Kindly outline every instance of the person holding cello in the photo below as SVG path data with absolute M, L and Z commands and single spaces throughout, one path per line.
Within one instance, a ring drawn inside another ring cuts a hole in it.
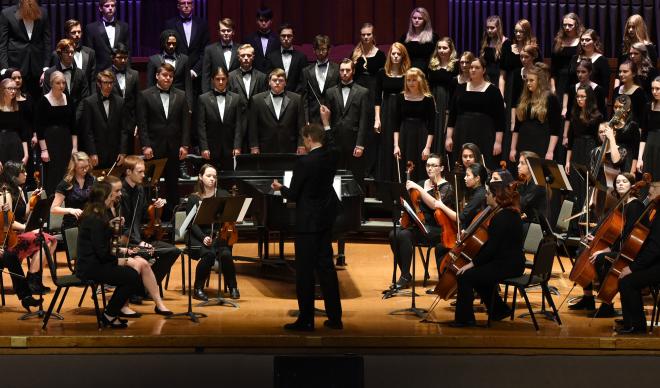
M 232 248 L 229 239 L 223 239 L 218 235 L 214 235 L 214 227 L 210 225 L 202 227 L 195 224 L 190 227 L 191 246 L 199 249 L 191 249 L 191 255 L 193 259 L 199 259 L 195 275 L 193 298 L 199 300 L 208 301 L 208 297 L 204 291 L 204 285 L 216 260 L 220 260 L 225 282 L 230 291 L 230 298 L 239 299 L 240 295 L 237 285 L 235 266 L 232 257 Z M 211 164 L 204 164 L 200 169 L 196 190 L 188 198 L 186 206 L 186 213 L 190 212 L 195 205 L 199 205 L 203 199 L 214 197 L 226 197 L 230 195 L 226 190 L 217 188 L 217 170 Z M 216 227 L 215 232 L 219 233 L 222 228 Z
M 460 268 L 457 273 L 457 296 L 454 322 L 449 323 L 451 327 L 470 327 L 476 325 L 473 308 L 474 292 L 478 293 L 486 305 L 491 320 L 498 321 L 510 315 L 510 309 L 497 294 L 495 298 L 495 304 L 491 306 L 491 296 L 498 281 L 507 278 L 518 276 L 523 273 L 525 265 L 525 257 L 523 251 L 523 243 L 522 222 L 520 214 L 519 196 L 515 188 L 510 184 L 513 180 L 509 173 L 502 172 L 498 174 L 500 180 L 491 180 L 486 198 L 488 205 L 493 208 L 496 213 L 492 217 L 488 226 L 488 239 L 471 262 Z

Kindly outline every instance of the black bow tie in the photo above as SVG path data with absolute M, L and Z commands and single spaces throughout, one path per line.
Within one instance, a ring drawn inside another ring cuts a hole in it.
M 225 50 L 231 50 L 233 46 L 231 45 L 233 44 L 228 44 L 230 45 L 221 45 L 222 49 Z
M 109 101 L 110 99 L 110 97 L 102 96 L 102 102 Z
M 104 19 L 103 23 L 104 22 L 105 27 L 111 26 L 115 27 L 116 25 L 116 20 L 110 21 L 105 21 Z
M 225 97 L 227 93 L 226 90 L 222 92 L 215 90 L 213 90 L 214 96 L 221 96 Z
M 291 49 L 283 49 L 282 52 L 282 54 L 287 54 L 291 55 L 293 54 L 293 50 Z
M 62 68 L 62 72 L 72 72 L 73 70 L 73 68 L 71 67 L 67 67 L 69 68 Z
M 175 55 L 165 54 L 163 56 L 163 60 L 166 60 L 167 59 L 175 61 L 176 59 Z
M 328 66 L 328 62 L 327 61 L 322 63 L 317 63 L 317 67 L 319 68 L 323 68 Z
M 79 45 L 77 46 L 76 46 L 74 50 L 76 51 L 74 52 L 81 52 L 82 48 L 82 47 L 83 46 Z
M 166 90 L 160 89 L 159 88 L 160 94 L 165 94 L 169 95 L 170 94 L 170 90 Z
M 247 74 L 251 74 L 250 75 L 252 74 L 252 69 L 248 70 L 242 70 L 241 68 L 241 72 L 243 76 Z
M 263 33 L 265 32 L 257 31 L 257 35 L 262 38 L 269 38 L 270 36 L 270 31 Z
M 353 82 L 352 82 L 348 84 L 342 84 L 342 88 L 346 88 L 350 89 L 353 85 Z
M 190 22 L 192 21 L 192 17 L 191 16 L 187 17 L 185 17 L 181 16 L 181 22 L 184 23 Z
M 126 74 L 126 70 L 124 69 L 125 70 L 121 70 L 114 68 L 115 75 L 116 74 L 121 74 L 125 75 Z
M 284 96 L 284 92 L 283 92 L 279 94 L 271 93 L 271 94 L 273 98 L 283 98 Z

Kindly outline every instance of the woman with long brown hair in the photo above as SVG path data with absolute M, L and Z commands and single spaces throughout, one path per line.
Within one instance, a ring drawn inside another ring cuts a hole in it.
M 608 61 L 604 54 L 602 43 L 598 34 L 592 29 L 586 29 L 580 37 L 580 44 L 576 55 L 571 60 L 569 71 L 570 77 L 570 83 L 574 84 L 578 82 L 576 68 L 582 60 L 590 60 L 593 66 L 593 70 L 591 74 L 591 80 L 600 86 L 605 90 L 609 90 L 610 84 L 610 73 Z
M 531 23 L 525 19 L 521 19 L 514 25 L 514 38 L 504 41 L 502 49 L 502 59 L 499 83 L 499 87 L 502 94 L 509 103 L 508 106 L 510 106 L 510 92 L 506 91 L 511 88 L 512 74 L 523 66 L 520 60 L 520 54 L 526 45 L 532 45 L 538 46 L 537 40 L 533 33 Z M 533 58 L 533 63 L 539 62 L 543 59 L 539 51 L 536 58 Z
M 570 73 L 570 62 L 572 57 L 577 54 L 579 43 L 579 37 L 585 29 L 578 15 L 574 13 L 568 13 L 563 17 L 561 26 L 554 39 L 551 57 L 551 85 L 552 89 L 557 96 L 562 96 L 569 84 Z
M 660 77 L 656 77 L 652 83 L 652 98 L 647 106 L 644 119 L 644 124 L 642 128 L 638 158 L 638 172 L 649 172 L 655 177 L 660 176 Z
M 19 91 L 15 82 L 10 77 L 0 81 L 0 130 L 2 134 L 0 137 L 0 163 L 5 163 L 9 160 L 26 164 L 28 160 L 28 142 L 30 137 L 19 108 L 17 97 Z
M 651 62 L 647 46 L 640 42 L 636 42 L 630 47 L 629 56 L 630 61 L 634 63 L 637 68 L 637 71 L 635 75 L 636 83 L 643 89 L 648 99 L 652 98 L 651 83 L 658 75 L 658 71 L 654 63 Z M 615 87 L 617 80 L 615 80 Z
M 480 54 L 485 59 L 488 78 L 494 84 L 499 86 L 500 66 L 503 50 L 503 44 L 507 39 L 503 31 L 501 18 L 497 15 L 491 15 L 486 20 L 486 27 L 482 36 Z
M 621 54 L 618 58 L 618 65 L 629 59 L 630 48 L 631 49 L 635 43 L 640 43 L 646 46 L 649 58 L 654 67 L 657 62 L 658 58 L 656 46 L 654 44 L 650 39 L 647 26 L 642 16 L 638 14 L 632 14 L 627 20 L 624 27 L 622 49 Z
M 444 149 L 444 143 L 445 125 L 449 103 L 453 94 L 454 77 L 458 75 L 459 69 L 459 62 L 453 40 L 448 37 L 443 37 L 436 43 L 436 49 L 431 57 L 428 69 L 426 69 L 428 82 L 435 101 L 436 113 L 436 118 L 434 128 L 434 144 L 431 151 L 441 153 Z

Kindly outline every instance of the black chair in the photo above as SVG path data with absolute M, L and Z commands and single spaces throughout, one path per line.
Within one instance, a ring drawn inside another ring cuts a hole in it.
M 179 230 L 183 223 L 187 215 L 183 206 L 179 205 L 175 210 L 173 217 L 173 221 L 174 225 L 172 229 L 172 240 L 175 245 L 180 244 L 187 244 L 186 235 L 180 235 Z M 187 248 L 184 248 L 180 257 L 181 267 L 182 296 L 186 294 L 185 267 L 185 254 L 187 254 Z M 165 280 L 165 284 L 164 288 L 168 290 L 171 268 L 166 276 Z M 162 295 L 162 288 L 161 290 L 161 297 Z
M 561 325 L 561 321 L 548 286 L 548 282 L 551 276 L 554 259 L 556 254 L 557 246 L 556 241 L 552 238 L 546 237 L 540 241 L 539 246 L 534 257 L 533 265 L 529 274 L 524 274 L 518 277 L 505 279 L 499 282 L 502 285 L 514 287 L 510 319 L 514 320 L 517 292 L 519 291 L 525 301 L 535 328 L 538 332 L 539 327 L 533 310 L 526 292 L 530 288 L 540 286 L 542 291 L 542 296 L 552 308 L 554 317 L 558 324 Z M 491 301 L 491 306 L 493 305 L 498 287 L 494 287 L 494 290 Z M 490 313 L 488 319 L 488 326 L 490 326 Z
M 651 316 L 651 322 L 649 330 L 649 333 L 652 333 L 654 328 L 658 323 L 660 318 L 660 283 L 650 287 L 651 294 L 654 301 L 653 308 Z
M 56 287 L 57 287 L 47 311 L 43 319 L 42 329 L 46 330 L 48 322 L 62 290 L 64 288 L 65 291 L 60 301 L 57 311 L 59 314 L 67 294 L 70 287 L 81 287 L 86 288 L 90 287 L 92 290 L 92 297 L 94 302 L 97 324 L 99 329 L 102 327 L 100 317 L 101 312 L 100 310 L 96 291 L 98 287 L 102 287 L 102 285 L 94 281 L 88 280 L 83 280 L 79 278 L 74 274 L 59 276 L 57 274 L 57 266 L 54 260 L 51 256 L 49 250 L 46 250 L 46 257 L 52 276 L 52 280 Z M 77 250 L 78 228 L 71 228 L 66 230 L 67 250 L 68 257 L 74 258 L 74 263 L 77 256 Z

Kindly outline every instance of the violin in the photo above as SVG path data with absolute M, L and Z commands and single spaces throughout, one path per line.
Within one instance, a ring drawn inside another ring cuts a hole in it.
M 33 173 L 33 178 L 35 182 L 36 188 L 32 193 L 32 195 L 29 200 L 28 203 L 28 208 L 30 212 L 33 210 L 40 198 L 39 192 L 42 188 L 41 183 L 41 174 L 42 174 L 40 170 L 38 170 Z
M 425 218 L 420 206 L 421 198 L 421 193 L 416 189 L 410 189 L 409 193 L 412 203 L 410 204 L 414 210 L 415 214 L 422 223 L 425 223 Z M 400 223 L 402 228 L 405 229 L 409 228 L 412 224 L 410 217 L 406 212 L 403 212 Z M 413 161 L 408 161 L 406 167 L 406 181 L 410 180 L 411 174 L 415 167 Z
M 11 208 L 8 210 L 2 210 L 2 214 L 0 217 L 0 237 L 2 240 L 2 246 L 3 250 L 12 249 L 18 244 L 18 236 L 16 231 L 12 227 L 14 220 L 14 213 Z M 4 207 L 5 204 L 11 204 L 12 200 L 11 196 L 6 185 L 3 185 L 1 189 L 2 193 L 0 206 Z
M 152 186 L 153 190 L 152 203 L 149 205 L 147 210 L 148 220 L 147 224 L 144 229 L 143 234 L 146 238 L 157 240 L 161 240 L 165 234 L 165 230 L 161 225 L 161 219 L 163 211 L 163 208 L 158 208 L 154 205 L 159 196 L 158 192 L 158 188 L 157 184 Z
M 441 241 L 444 247 L 450 247 L 456 245 L 457 229 L 457 224 L 451 220 L 447 214 L 439 208 L 434 211 L 434 218 L 437 224 L 442 227 L 442 232 Z M 433 195 L 436 199 L 440 199 L 440 195 L 437 184 L 433 182 Z
M 226 242 L 227 246 L 232 247 L 238 240 L 238 231 L 236 228 L 236 222 L 225 222 L 222 226 L 218 233 L 218 238 L 221 240 Z M 238 192 L 237 186 L 233 185 L 230 191 L 232 197 L 236 196 Z

